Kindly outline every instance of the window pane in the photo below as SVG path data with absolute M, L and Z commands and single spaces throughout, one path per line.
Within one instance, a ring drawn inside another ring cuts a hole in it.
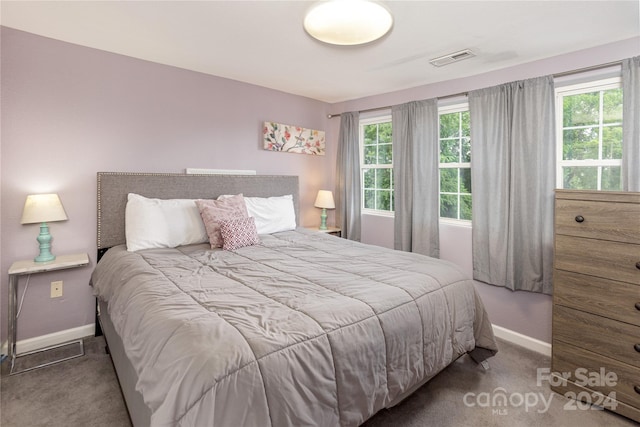
M 364 193 L 364 207 L 368 209 L 375 209 L 375 190 L 365 190 Z
M 558 143 L 562 144 L 562 158 L 557 160 L 561 169 L 562 181 L 558 185 L 563 188 L 593 190 L 620 190 L 620 175 L 622 155 L 622 126 L 623 116 L 622 105 L 623 93 L 619 86 L 612 89 L 613 80 L 607 79 L 592 83 L 600 86 L 575 86 L 567 90 L 582 90 L 586 92 L 564 96 L 561 89 L 557 92 L 563 103 L 562 138 Z
M 451 192 L 458 193 L 458 168 L 441 168 L 440 171 L 440 192 Z
M 602 145 L 602 155 L 603 159 L 622 159 L 622 126 L 614 126 L 612 127 L 603 127 Z
M 376 209 L 381 210 L 387 210 L 387 211 L 391 210 L 391 192 L 383 190 L 376 190 Z
M 597 190 L 597 171 L 598 167 L 563 167 L 563 188 L 568 189 L 580 189 Z
M 459 113 L 451 113 L 449 114 L 444 114 L 439 116 L 440 122 L 440 138 L 454 138 L 459 136 L 459 128 L 460 124 L 459 117 Z
M 458 196 L 456 195 L 440 194 L 440 216 L 442 217 L 458 219 L 457 210 L 458 212 Z
M 470 136 L 470 115 L 469 111 L 465 111 L 460 113 L 461 114 L 462 134 L 461 136 Z
M 365 169 L 364 172 L 363 187 L 371 189 L 371 188 L 375 188 L 375 169 Z
M 621 87 L 617 89 L 608 90 L 603 93 L 603 123 L 621 123 L 623 119 L 622 112 L 622 98 L 623 96 Z
M 376 144 L 377 142 L 377 127 L 376 123 L 371 125 L 365 125 L 364 128 L 364 145 Z
M 378 164 L 391 164 L 392 162 L 392 145 L 390 144 L 383 144 L 378 146 Z
M 376 189 L 391 189 L 391 169 L 376 169 Z
M 454 163 L 459 162 L 459 154 L 460 156 L 459 147 L 459 139 L 448 139 L 446 140 L 440 140 L 440 163 Z
M 440 115 L 440 139 L 439 143 L 440 155 L 440 216 L 455 219 L 470 219 L 471 213 L 471 179 L 470 168 L 457 168 L 445 167 L 454 163 L 471 163 L 470 114 L 467 110 L 458 112 Z M 461 198 L 461 193 L 465 194 L 465 198 Z
M 378 143 L 389 143 L 389 145 L 392 141 L 392 126 L 391 122 L 386 122 L 384 123 L 380 123 L 378 129 Z
M 621 167 L 615 166 L 610 167 L 602 167 L 601 185 L 601 189 L 607 191 L 622 191 L 621 178 Z
M 376 156 L 377 146 L 375 145 L 364 146 L 364 163 L 367 164 L 375 164 L 377 155 Z
M 362 157 L 362 191 L 363 207 L 366 209 L 392 211 L 393 182 L 392 171 L 392 122 L 388 120 L 361 125 L 363 153 Z
M 471 193 L 471 169 L 469 168 L 460 168 L 460 193 Z
M 600 99 L 599 92 L 593 92 L 563 97 L 563 127 L 590 125 L 594 125 L 599 123 L 599 103 Z
M 462 151 L 461 162 L 466 163 L 471 161 L 471 142 L 470 138 L 463 138 L 461 142 L 462 147 Z
M 472 195 L 460 195 L 460 219 L 468 220 L 472 220 Z
M 599 143 L 598 138 L 598 128 L 594 127 L 589 127 L 589 128 L 566 130 L 563 133 L 563 160 L 570 160 L 598 159 L 598 147 Z

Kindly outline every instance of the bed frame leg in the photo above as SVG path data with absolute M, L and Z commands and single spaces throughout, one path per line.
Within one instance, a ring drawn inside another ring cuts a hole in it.
M 97 337 L 100 336 L 104 335 L 103 334 L 99 319 L 99 313 L 98 300 L 96 297 L 95 317 L 95 334 L 93 334 Z

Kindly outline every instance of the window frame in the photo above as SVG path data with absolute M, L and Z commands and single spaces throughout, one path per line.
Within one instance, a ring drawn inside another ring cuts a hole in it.
M 602 177 L 602 167 L 613 166 L 622 167 L 622 159 L 597 159 L 575 160 L 563 160 L 564 137 L 564 105 L 563 101 L 565 96 L 570 96 L 599 91 L 600 92 L 612 89 L 618 89 L 622 87 L 622 80 L 620 76 L 604 78 L 598 77 L 587 81 L 559 86 L 555 87 L 556 153 L 556 188 L 560 189 L 564 189 L 564 180 L 563 167 L 598 167 L 597 174 L 596 189 L 591 189 L 591 191 L 601 191 Z M 617 123 L 611 124 L 603 124 L 603 103 L 600 101 L 599 120 L 598 126 L 599 142 L 598 147 L 599 157 L 602 157 L 602 148 L 603 128 L 617 126 Z M 624 121 L 624 116 L 619 125 L 622 126 Z
M 368 125 L 392 122 L 392 117 L 390 111 L 376 116 L 362 117 L 359 120 L 359 139 L 360 161 L 361 193 L 361 214 L 368 215 L 373 215 L 389 217 L 394 217 L 395 213 L 394 195 L 393 168 L 393 156 L 390 164 L 365 164 L 364 145 L 364 127 Z M 364 169 L 390 169 L 391 173 L 391 206 L 392 210 L 384 210 L 365 208 L 365 193 L 366 189 L 364 183 Z
M 438 107 L 438 156 L 440 156 L 440 116 L 453 113 L 469 112 L 469 103 L 467 99 L 463 101 L 457 102 L 441 106 Z M 463 162 L 441 163 L 439 160 L 438 167 L 438 197 L 438 208 L 440 213 L 441 199 L 440 182 L 440 169 L 453 169 L 468 168 L 471 172 L 471 161 L 467 162 Z M 458 225 L 471 226 L 472 220 L 460 218 L 460 203 L 458 203 L 458 210 L 457 214 L 458 218 L 445 217 L 439 216 L 440 222 Z M 460 196 L 461 194 L 472 195 L 472 188 L 470 193 L 465 193 L 455 192 L 457 193 L 444 192 L 444 194 L 448 194 Z M 471 142 L 471 135 L 469 135 L 470 140 Z

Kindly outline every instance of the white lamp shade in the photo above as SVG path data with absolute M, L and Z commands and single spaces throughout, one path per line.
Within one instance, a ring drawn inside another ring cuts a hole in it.
M 28 195 L 24 207 L 21 222 L 21 224 L 26 224 L 47 222 L 62 221 L 68 219 L 59 197 L 57 194 L 39 194 L 37 195 Z
M 393 19 L 389 11 L 379 3 L 368 0 L 332 0 L 318 3 L 309 10 L 304 20 L 303 25 L 308 34 L 317 39 L 326 43 L 337 45 L 357 45 L 371 42 L 385 35 L 391 28 L 393 24 Z
M 314 206 L 319 208 L 334 209 L 335 205 L 332 192 L 328 190 L 319 190 L 315 201 Z

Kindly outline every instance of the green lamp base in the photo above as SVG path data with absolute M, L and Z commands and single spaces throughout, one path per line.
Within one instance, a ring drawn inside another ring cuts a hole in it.
M 327 226 L 326 222 L 327 216 L 326 208 L 322 208 L 321 219 L 321 224 L 319 228 L 321 230 L 327 230 Z
M 34 260 L 35 262 L 40 263 L 49 262 L 55 260 L 56 256 L 51 253 L 51 243 L 52 237 L 49 231 L 48 225 L 44 222 L 40 226 L 40 234 L 38 235 L 37 240 L 39 243 L 40 252 L 38 256 Z

